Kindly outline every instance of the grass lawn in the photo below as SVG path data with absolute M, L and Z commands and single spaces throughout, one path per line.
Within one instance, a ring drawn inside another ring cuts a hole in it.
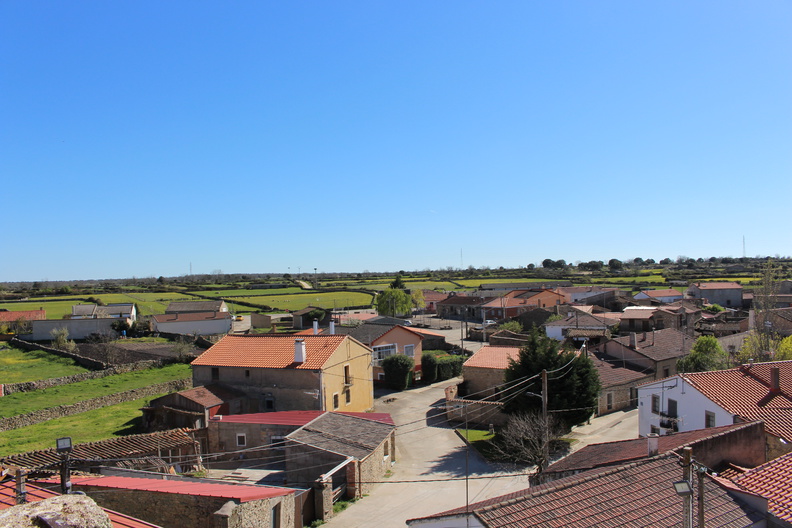
M 142 415 L 140 408 L 144 406 L 151 400 L 162 395 L 156 395 L 149 398 L 140 399 L 57 419 L 26 427 L 4 432 L 0 436 L 0 456 L 2 456 L 55 447 L 55 439 L 69 435 L 74 443 L 92 442 L 119 436 L 142 433 Z
M 243 297 L 267 295 L 297 293 L 305 291 L 298 287 L 290 287 L 286 288 L 266 289 L 244 289 L 222 290 L 207 290 L 190 292 L 209 297 L 227 299 L 230 297 Z
M 298 310 L 311 306 L 315 306 L 327 309 L 336 308 L 340 309 L 350 306 L 361 306 L 370 305 L 372 301 L 372 296 L 368 294 L 355 292 L 336 292 L 320 293 L 315 292 L 291 295 L 281 295 L 261 296 L 229 299 L 230 305 L 235 300 L 257 304 L 270 306 L 278 310 Z M 234 305 L 242 313 L 256 310 L 249 307 Z
M 74 360 L 58 356 L 45 351 L 38 350 L 29 352 L 18 349 L 0 345 L 0 383 L 18 383 L 44 379 L 54 378 L 76 374 L 87 371 L 87 369 L 77 364 Z
M 486 459 L 490 461 L 497 460 L 498 458 L 491 442 L 495 436 L 487 430 L 469 429 L 460 428 L 455 430 L 464 438 Z
M 63 319 L 63 315 L 71 315 L 71 307 L 79 301 L 71 300 L 63 300 L 61 301 L 46 302 L 36 301 L 29 301 L 20 303 L 16 302 L 12 303 L 0 303 L 0 307 L 12 311 L 23 311 L 45 309 L 47 319 Z
M 183 364 L 173 364 L 161 368 L 151 369 L 120 374 L 30 392 L 10 394 L 0 399 L 0 417 L 9 417 L 59 405 L 66 405 L 93 398 L 149 386 L 159 383 L 191 377 L 191 370 L 189 365 Z

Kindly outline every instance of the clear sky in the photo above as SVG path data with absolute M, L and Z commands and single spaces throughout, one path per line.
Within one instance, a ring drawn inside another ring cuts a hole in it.
M 0 254 L 0 282 L 138 277 L 222 272 L 380 271 L 473 266 L 518 267 L 550 258 L 567 260 L 742 256 L 744 235 L 747 256 L 792 254 L 792 2 L 785 1 L 432 1 L 71 1 L 3 0 L 0 4 L 0 185 L 5 229 Z

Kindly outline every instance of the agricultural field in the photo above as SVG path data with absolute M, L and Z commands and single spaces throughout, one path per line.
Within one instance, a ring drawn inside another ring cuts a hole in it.
M 602 284 L 618 284 L 641 283 L 659 283 L 664 284 L 666 281 L 665 277 L 659 274 L 654 274 L 650 275 L 631 276 L 611 277 L 605 277 L 591 278 L 591 283 Z
M 199 295 L 221 299 L 219 298 L 225 299 L 237 297 L 246 297 L 267 295 L 290 294 L 298 293 L 306 291 L 298 287 L 290 287 L 288 288 L 266 289 L 245 289 L 223 290 L 204 290 L 190 292 Z M 200 299 L 193 298 L 193 300 L 198 300 Z
M 513 284 L 520 284 L 525 283 L 525 287 L 530 287 L 532 283 L 541 282 L 551 282 L 559 279 L 545 278 L 504 278 L 488 277 L 490 278 L 464 279 L 455 280 L 455 282 L 470 288 L 478 288 L 482 284 L 500 284 L 504 283 Z
M 77 364 L 74 360 L 58 356 L 45 351 L 38 350 L 34 351 L 25 351 L 0 344 L 0 383 L 9 384 L 61 377 L 85 372 L 89 370 Z
M 9 417 L 51 407 L 55 405 L 68 405 L 81 401 L 157 384 L 191 377 L 191 370 L 189 365 L 183 364 L 173 364 L 163 367 L 125 373 L 33 391 L 22 393 L 14 393 L 0 398 L 0 417 Z M 47 379 L 40 377 L 36 379 Z
M 35 300 L 33 301 L 0 303 L 0 308 L 6 309 L 10 311 L 23 311 L 45 309 L 47 319 L 62 319 L 66 316 L 71 315 L 71 307 L 78 302 L 73 300 L 67 301 L 58 301 L 44 302 Z
M 233 300 L 269 306 L 276 310 L 289 310 L 293 311 L 312 306 L 328 309 L 336 308 L 341 309 L 346 307 L 370 305 L 373 297 L 369 294 L 354 292 L 331 292 L 323 293 L 313 292 L 291 295 L 279 295 L 248 297 L 235 298 L 227 301 L 232 305 L 237 313 L 248 313 L 256 310 L 253 308 L 234 304 Z
M 165 394 L 161 394 L 98 409 L 4 432 L 0 436 L 0 456 L 4 456 L 55 447 L 55 439 L 69 435 L 74 443 L 91 442 L 115 437 L 142 433 L 142 417 L 140 408 L 146 406 L 149 401 Z
M 196 300 L 194 296 L 173 292 L 142 292 L 126 294 L 102 294 L 93 296 L 106 304 L 121 303 L 137 303 L 141 316 L 164 313 L 167 306 L 171 301 L 188 300 Z M 12 311 L 35 310 L 43 308 L 46 312 L 48 319 L 61 319 L 71 314 L 71 308 L 74 304 L 85 303 L 85 299 L 90 296 L 72 296 L 48 296 L 38 300 L 34 298 L 24 302 L 0 303 L 0 308 L 5 308 Z

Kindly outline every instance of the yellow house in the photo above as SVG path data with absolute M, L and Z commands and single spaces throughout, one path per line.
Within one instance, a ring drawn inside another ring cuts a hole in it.
M 245 392 L 249 398 L 244 412 L 309 410 L 362 412 L 373 408 L 372 358 L 371 350 L 350 336 L 340 335 L 262 335 L 227 335 L 192 362 L 194 386 L 214 384 L 226 385 Z

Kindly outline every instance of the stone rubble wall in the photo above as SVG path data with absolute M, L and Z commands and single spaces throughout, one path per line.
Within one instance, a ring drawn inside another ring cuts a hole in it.
M 0 419 L 0 431 L 6 431 L 51 420 L 100 408 L 160 394 L 180 391 L 192 387 L 192 382 L 191 378 L 186 378 L 122 392 L 81 401 L 74 404 L 57 406 L 39 410 L 24 414 Z

